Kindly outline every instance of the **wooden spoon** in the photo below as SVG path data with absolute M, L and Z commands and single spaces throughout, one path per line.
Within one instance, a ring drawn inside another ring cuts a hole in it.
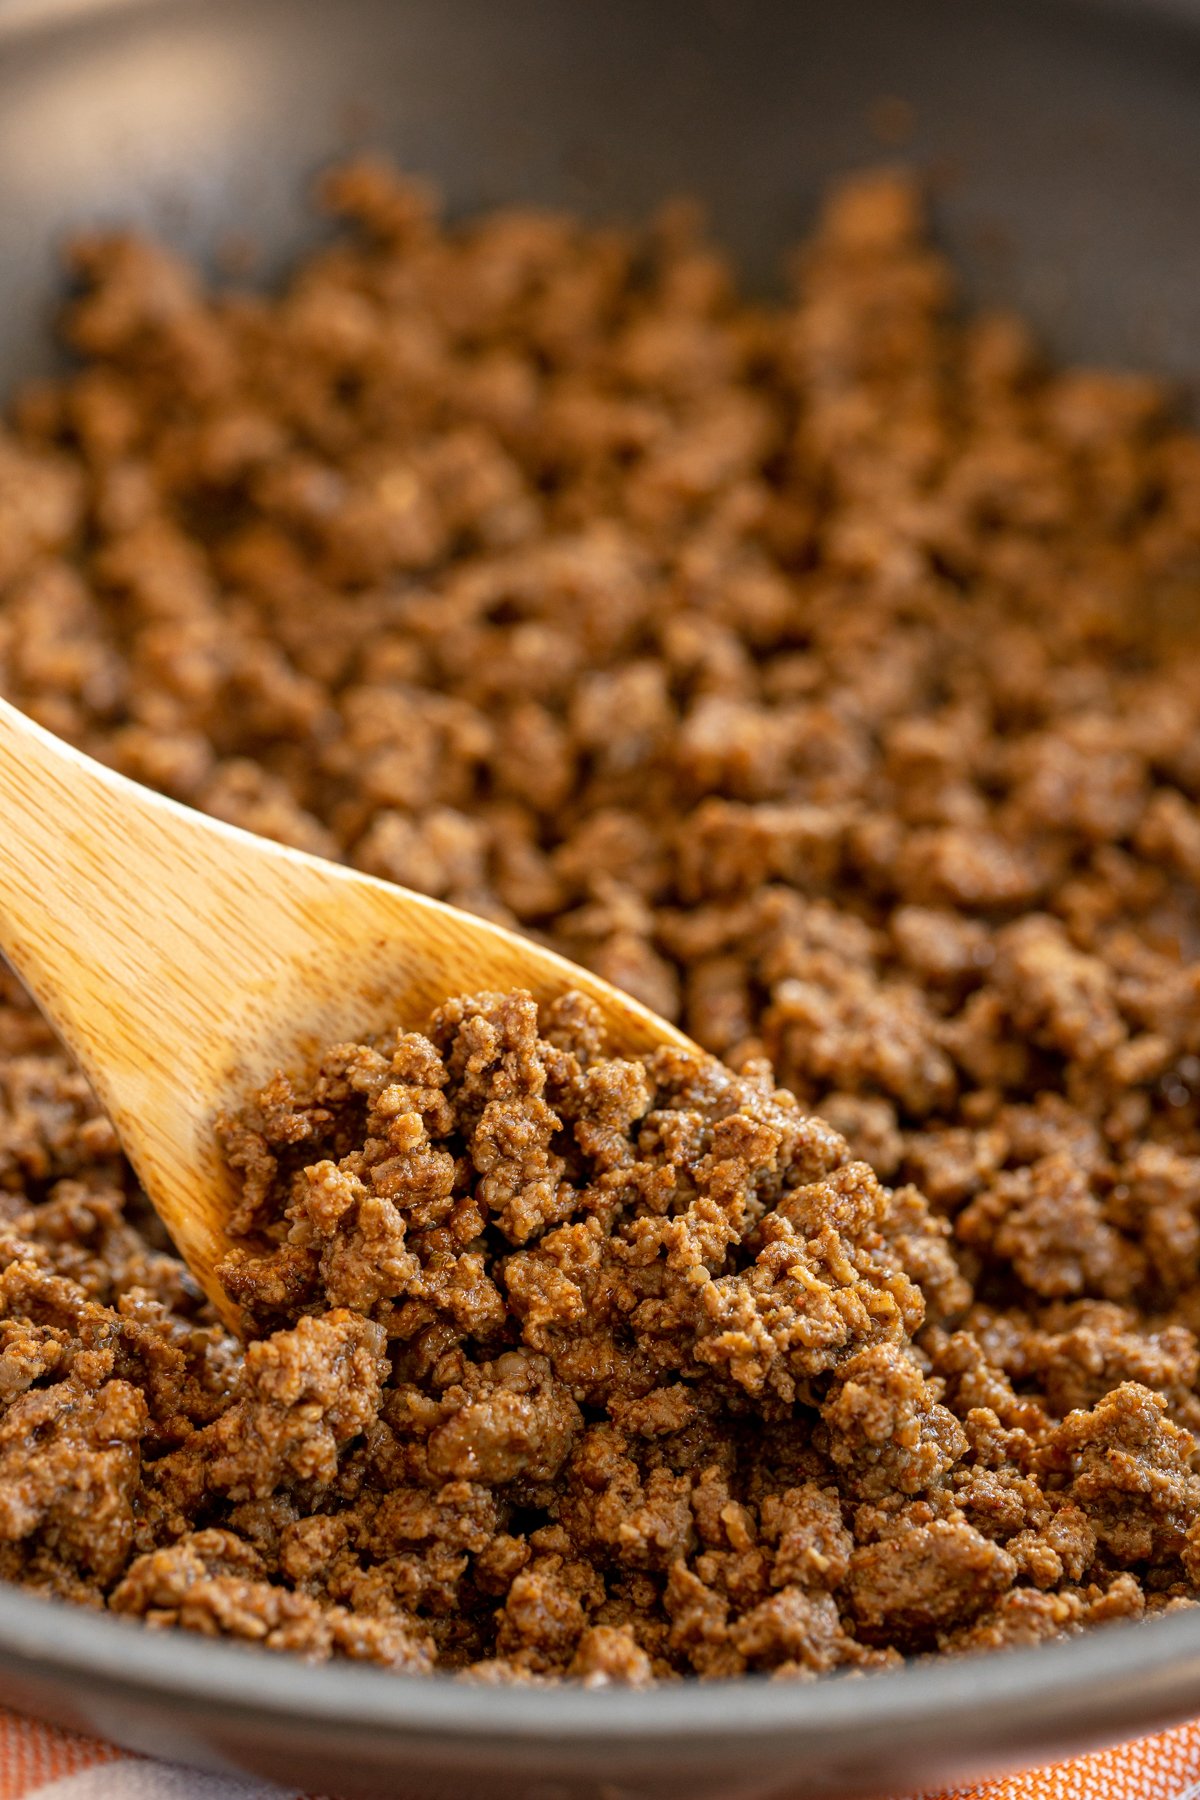
M 99 765 L 0 700 L 0 949 L 88 1076 L 145 1190 L 189 1267 L 226 1321 L 238 1328 L 237 1312 L 214 1278 L 236 1192 L 213 1131 L 217 1113 L 240 1104 L 278 1068 L 303 1068 L 323 1046 L 402 1026 L 419 1027 L 433 1008 L 456 993 L 524 988 L 543 1001 L 574 987 L 598 1003 L 616 1051 L 637 1053 L 664 1044 L 695 1050 L 684 1035 L 608 983 L 526 938 L 442 903 L 240 830 L 163 797 Z

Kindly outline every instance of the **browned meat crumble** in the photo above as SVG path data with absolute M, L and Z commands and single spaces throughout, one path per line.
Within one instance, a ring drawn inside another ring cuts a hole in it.
M 498 1679 L 607 1681 L 874 1668 L 910 1655 L 1020 1644 L 1194 1603 L 1200 1586 L 1200 820 L 1200 444 L 1149 379 L 1046 367 L 1018 320 L 961 314 L 907 178 L 858 176 L 834 193 L 779 305 L 750 304 L 685 208 L 632 233 L 519 209 L 443 227 L 423 189 L 368 163 L 330 177 L 324 199 L 349 223 L 276 297 L 210 292 L 165 250 L 125 236 L 77 242 L 67 332 L 82 366 L 19 397 L 0 445 L 0 690 L 113 766 L 212 813 L 534 931 L 682 1024 L 718 1061 L 610 1059 L 586 1004 L 483 995 L 449 1002 L 420 1035 L 332 1050 L 313 1079 L 279 1077 L 227 1132 L 249 1241 L 225 1278 L 261 1335 L 241 1353 L 169 1251 L 81 1077 L 0 973 L 0 1577 L 86 1604 L 276 1647 Z

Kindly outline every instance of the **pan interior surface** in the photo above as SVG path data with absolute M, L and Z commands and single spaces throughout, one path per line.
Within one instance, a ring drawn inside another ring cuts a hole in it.
M 57 246 L 68 231 L 92 224 L 135 224 L 207 260 L 236 238 L 260 252 L 259 274 L 269 278 L 312 239 L 307 181 L 329 159 L 363 145 L 387 149 L 406 170 L 433 178 L 456 211 L 516 200 L 570 206 L 597 217 L 639 218 L 675 192 L 698 195 L 752 284 L 769 287 L 827 182 L 850 167 L 899 156 L 931 171 L 938 200 L 938 232 L 977 296 L 1018 306 L 1042 330 L 1055 354 L 1195 376 L 1200 354 L 1200 130 L 1200 8 L 1180 0 L 1171 9 L 1026 0 L 911 0 L 901 9 L 882 1 L 666 0 L 647 8 L 633 0 L 513 1 L 498 9 L 481 0 L 344 0 L 335 10 L 308 0 L 0 0 L 0 392 L 48 361 Z

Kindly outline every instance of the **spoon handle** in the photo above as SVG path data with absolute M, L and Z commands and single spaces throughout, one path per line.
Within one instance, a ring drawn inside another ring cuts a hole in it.
M 218 929 L 222 900 L 251 883 L 254 899 L 262 887 L 257 857 L 229 839 L 211 823 L 94 762 L 0 699 L 0 949 L 93 1085 L 141 1178 L 188 1263 L 229 1312 L 208 1273 L 225 1242 L 216 1208 L 196 1203 L 203 1192 L 227 1181 L 212 1140 L 208 1066 L 214 1022 L 214 989 L 249 987 L 257 977 L 243 933 Z

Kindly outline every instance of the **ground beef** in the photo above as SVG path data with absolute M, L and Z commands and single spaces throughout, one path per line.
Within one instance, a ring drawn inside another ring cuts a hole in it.
M 161 1233 L 82 1077 L 0 969 L 0 1577 L 85 1604 L 302 1653 L 499 1680 L 629 1682 L 763 1670 L 784 1679 L 1029 1642 L 1194 1603 L 1200 1589 L 1200 705 L 1200 442 L 1146 378 L 1049 367 L 1017 319 L 962 311 L 906 176 L 856 176 L 833 192 L 779 302 L 749 302 L 687 206 L 632 232 L 517 208 L 446 226 L 425 188 L 365 161 L 321 184 L 339 228 L 276 295 L 211 289 L 163 248 L 120 234 L 77 241 L 65 328 L 76 366 L 17 395 L 0 443 L 0 690 L 45 724 L 122 771 L 217 816 L 443 897 L 547 940 L 676 1020 L 715 1057 L 614 1058 L 588 1005 L 479 994 L 275 1079 L 224 1131 L 241 1192 L 224 1280 L 252 1330 L 244 1351 L 221 1327 Z

